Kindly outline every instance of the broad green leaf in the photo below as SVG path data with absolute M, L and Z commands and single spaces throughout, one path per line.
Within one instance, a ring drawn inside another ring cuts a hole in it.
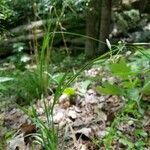
M 124 58 L 120 58 L 122 59 L 117 63 L 110 64 L 109 67 L 111 71 L 113 74 L 122 78 L 126 78 L 132 73 L 131 68 L 131 67 L 126 64 L 128 63 L 126 63 Z
M 149 81 L 146 83 L 145 84 L 142 89 L 142 93 L 145 94 L 150 94 L 150 81 Z
M 112 95 L 123 95 L 123 90 L 119 87 L 117 85 L 113 85 L 109 83 L 105 83 L 104 82 L 103 87 L 98 86 L 97 88 L 96 86 L 96 91 L 99 93 L 107 94 Z
M 68 96 L 72 96 L 76 94 L 76 92 L 74 88 L 69 88 L 71 87 L 67 88 L 66 88 L 63 93 L 67 94 Z

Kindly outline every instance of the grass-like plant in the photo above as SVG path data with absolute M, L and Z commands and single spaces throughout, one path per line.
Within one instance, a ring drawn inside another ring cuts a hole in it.
M 111 52 L 109 52 L 87 63 L 75 74 L 71 76 L 66 74 L 64 74 L 59 82 L 57 80 L 57 87 L 53 97 L 53 100 L 51 104 L 47 103 L 43 97 L 41 99 L 44 104 L 44 113 L 46 117 L 46 122 L 39 118 L 37 113 L 36 108 L 32 107 L 34 106 L 33 104 L 32 106 L 31 112 L 27 112 L 29 111 L 19 106 L 19 108 L 25 112 L 37 127 L 38 128 L 38 132 L 32 135 L 35 137 L 35 142 L 36 142 L 42 146 L 45 150 L 57 150 L 58 146 L 58 128 L 55 127 L 53 123 L 53 113 L 54 107 L 58 100 L 61 95 L 66 88 L 70 86 L 77 77 L 88 67 L 98 62 L 101 63 L 102 63 L 109 57 Z

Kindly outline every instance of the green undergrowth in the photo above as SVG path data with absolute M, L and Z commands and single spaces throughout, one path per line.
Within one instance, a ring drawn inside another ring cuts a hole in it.
M 119 96 L 124 97 L 124 105 L 115 116 L 114 120 L 111 125 L 107 127 L 107 132 L 108 132 L 104 138 L 100 140 L 100 144 L 97 145 L 101 147 L 102 145 L 108 150 L 113 148 L 113 144 L 117 142 L 119 146 L 125 149 L 144 149 L 150 147 L 149 142 L 149 134 L 144 125 L 143 124 L 143 119 L 145 115 L 150 109 L 149 103 L 150 87 L 150 50 L 144 50 L 139 49 L 133 54 L 129 57 L 125 57 L 124 55 L 118 57 L 118 59 L 112 59 L 105 65 L 111 76 L 117 78 L 117 82 L 112 83 L 108 81 L 103 82 L 101 86 L 96 87 L 97 92 L 101 94 L 102 93 L 106 95 L 115 95 Z M 121 123 L 128 126 L 127 130 L 120 131 L 118 128 Z M 128 132 L 129 128 L 133 128 L 132 132 Z M 144 97 L 148 97 L 145 101 Z
M 54 94 L 54 101 L 53 105 L 47 106 L 45 102 L 43 101 L 45 108 L 45 115 L 47 119 L 47 124 L 50 126 L 46 126 L 44 122 L 38 118 L 37 112 L 33 106 L 30 113 L 24 108 L 19 106 L 19 108 L 25 112 L 31 119 L 36 126 L 40 129 L 38 133 L 34 135 L 38 143 L 47 149 L 51 144 L 52 148 L 50 149 L 57 149 L 58 137 L 58 129 L 54 126 L 53 122 L 52 117 L 54 105 L 56 104 L 59 97 L 64 92 L 71 94 L 75 92 L 72 88 L 67 88 L 74 84 L 77 80 L 83 82 L 88 80 L 87 85 L 92 84 L 94 85 L 96 90 L 99 94 L 110 95 L 116 95 L 124 98 L 124 105 L 115 116 L 114 120 L 107 128 L 108 134 L 102 139 L 96 139 L 96 142 L 92 143 L 100 147 L 103 146 L 107 149 L 112 149 L 113 143 L 118 142 L 123 148 L 130 149 L 143 149 L 149 147 L 148 140 L 149 142 L 149 137 L 148 133 L 142 123 L 142 118 L 143 120 L 145 114 L 150 110 L 149 105 L 149 100 L 144 100 L 144 98 L 149 96 L 150 90 L 150 50 L 148 49 L 139 48 L 134 52 L 129 55 L 125 52 L 119 52 L 114 55 L 112 50 L 106 54 L 86 63 L 79 69 L 73 67 L 84 61 L 84 56 L 79 56 L 78 60 L 78 64 L 74 63 L 74 59 L 69 58 L 69 59 L 61 63 L 61 65 L 57 64 L 53 64 L 48 67 L 48 69 L 46 65 L 48 63 L 41 60 L 39 61 L 46 64 L 42 66 L 41 67 L 41 63 L 38 64 L 37 69 L 29 70 L 18 70 L 8 71 L 10 70 L 0 72 L 1 79 L 0 86 L 1 101 L 3 102 L 5 99 L 9 100 L 13 98 L 14 102 L 16 101 L 19 105 L 32 105 L 38 99 L 43 99 L 49 95 Z M 101 67 L 112 77 L 116 77 L 117 81 L 112 83 L 106 80 L 104 83 L 102 80 L 102 76 L 100 75 L 93 77 L 85 78 L 83 71 L 90 68 L 98 68 Z M 131 126 L 136 124 L 136 128 L 134 130 L 132 134 L 127 133 L 119 130 L 117 127 L 120 123 L 128 124 Z M 63 68 L 72 68 L 66 73 L 58 69 L 62 67 Z M 122 47 L 118 46 L 119 51 Z M 69 63 L 73 64 L 71 67 Z M 40 58 L 44 56 L 41 55 Z M 134 140 L 132 139 L 134 136 Z

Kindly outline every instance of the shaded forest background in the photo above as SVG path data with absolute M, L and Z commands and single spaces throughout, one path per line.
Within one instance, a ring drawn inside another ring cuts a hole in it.
M 73 55 L 77 55 L 83 53 L 85 54 L 87 58 L 92 58 L 101 54 L 102 54 L 108 50 L 106 47 L 106 39 L 110 39 L 111 43 L 115 44 L 121 39 L 127 42 L 133 43 L 134 42 L 149 42 L 150 32 L 149 33 L 150 9 L 150 2 L 147 0 L 117 0 L 113 1 L 109 0 L 95 0 L 91 1 L 87 0 L 74 1 L 72 0 L 68 1 L 38 0 L 31 1 L 25 0 L 2 0 L 0 6 L 1 6 L 0 19 L 1 24 L 0 31 L 0 40 L 1 38 L 0 47 L 0 57 L 4 57 L 13 53 L 20 47 L 25 51 L 32 53 L 36 50 L 40 48 L 43 36 L 48 32 L 53 32 L 54 29 L 56 32 L 64 32 L 55 35 L 54 44 L 53 55 L 57 54 L 57 52 L 61 52 Z M 50 23 L 51 25 L 51 31 L 47 31 Z M 68 33 L 70 33 L 78 34 L 75 36 Z M 58 25 L 56 29 L 55 28 L 56 21 Z M 90 38 L 86 38 L 80 35 L 84 35 Z M 55 11 L 57 8 L 57 12 Z

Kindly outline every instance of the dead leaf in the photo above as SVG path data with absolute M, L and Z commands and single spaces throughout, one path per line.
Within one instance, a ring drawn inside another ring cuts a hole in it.
M 63 111 L 61 111 L 57 112 L 53 117 L 53 120 L 55 124 L 57 124 L 61 122 L 65 116 Z
M 31 124 L 23 123 L 19 128 L 24 135 L 24 136 L 29 134 L 37 132 L 36 131 L 36 126 L 33 124 Z
M 68 117 L 69 117 L 73 120 L 75 120 L 77 118 L 77 114 L 76 111 L 72 110 L 69 110 L 68 113 Z
M 35 125 L 33 124 L 29 124 L 26 123 L 22 124 L 19 128 L 19 129 L 21 132 L 22 134 L 23 132 L 24 137 L 24 141 L 26 145 L 31 141 L 30 137 L 32 137 L 28 135 L 35 133 L 36 133 L 36 129 L 37 130 Z
M 27 150 L 27 147 L 24 141 L 24 137 L 23 133 L 19 135 L 14 138 L 10 141 L 9 141 L 8 145 L 7 150 L 17 150 L 15 149 L 23 150 Z
M 69 101 L 69 96 L 66 94 L 62 94 L 59 99 L 59 103 L 62 103 L 60 104 L 67 102 L 65 101 Z
M 80 137 L 82 140 L 90 140 L 92 137 L 92 129 L 90 128 L 83 128 L 79 130 L 77 130 L 75 136 L 76 134 L 76 136 L 77 141 Z
M 98 102 L 98 96 L 97 98 L 96 93 L 93 89 L 89 89 L 85 95 L 85 102 L 91 104 L 97 104 Z
M 98 118 L 104 122 L 107 120 L 107 115 L 101 110 L 99 110 L 96 106 L 95 108 L 95 112 L 98 116 Z

